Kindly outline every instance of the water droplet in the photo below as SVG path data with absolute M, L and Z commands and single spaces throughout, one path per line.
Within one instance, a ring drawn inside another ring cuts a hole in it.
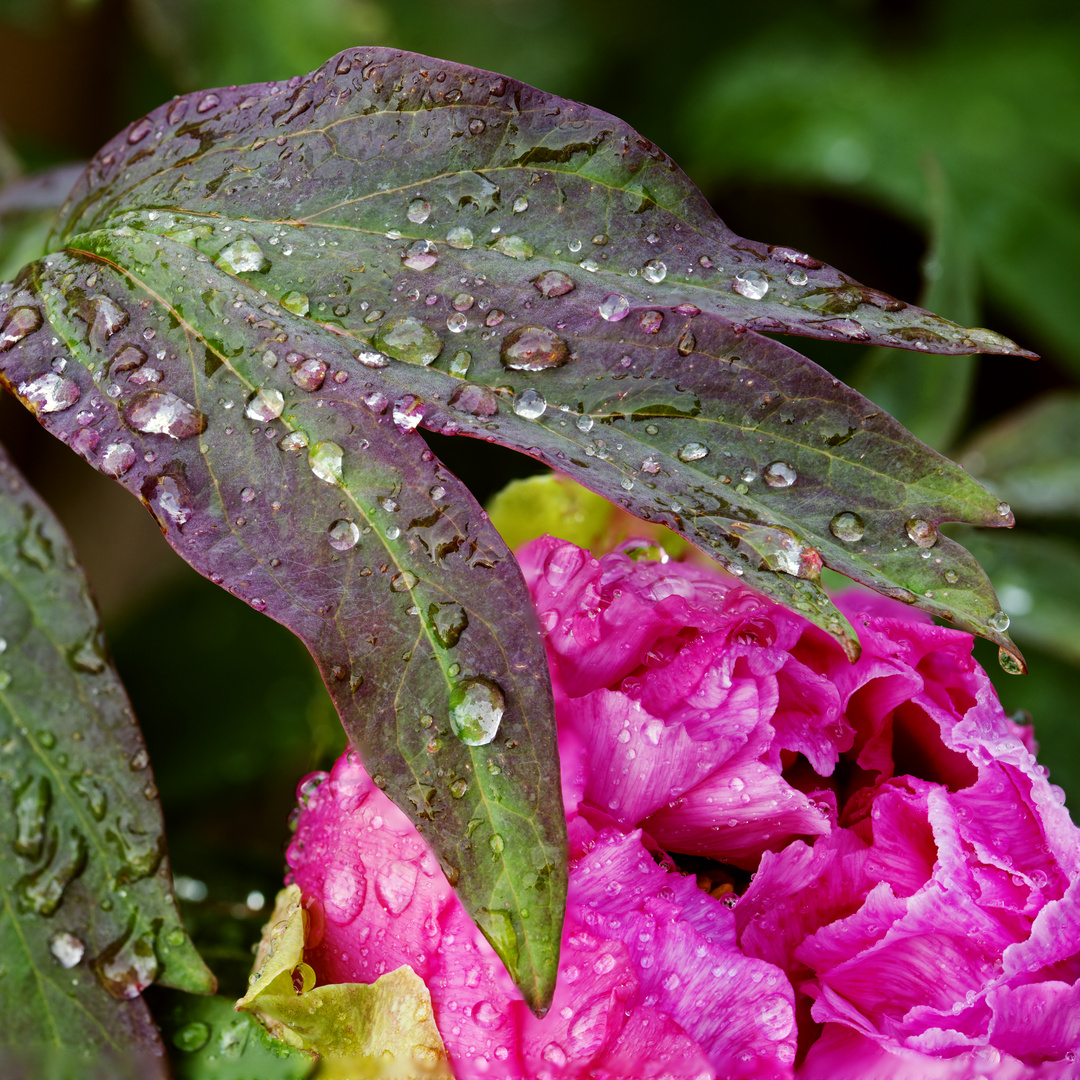
M 47 917 L 53 915 L 59 907 L 67 887 L 85 868 L 88 849 L 85 838 L 73 828 L 64 841 L 58 843 L 54 830 L 49 847 L 56 850 L 38 870 L 26 876 L 17 883 L 21 906 Z
M 545 1061 L 561 1070 L 567 1063 L 568 1059 L 566 1053 L 559 1044 L 555 1042 L 551 1042 L 544 1047 L 541 1056 Z
M 578 416 L 575 422 L 577 429 L 583 433 L 588 433 L 594 427 L 594 420 L 592 416 L 588 414 L 583 414 Z
M 455 685 L 450 695 L 450 722 L 453 733 L 466 745 L 475 746 L 485 745 L 493 741 L 497 734 L 505 710 L 505 697 L 499 685 L 492 680 L 482 676 L 462 680 Z
M 629 301 L 619 293 L 611 293 L 604 297 L 599 306 L 599 313 L 605 321 L 615 322 L 624 319 L 630 311 Z
M 115 998 L 125 1000 L 135 998 L 154 981 L 159 967 L 153 943 L 153 933 L 149 931 L 138 937 L 126 936 L 107 948 L 94 962 L 94 967 L 99 979 L 107 991 Z
M 465 412 L 475 416 L 495 416 L 498 412 L 498 403 L 495 393 L 488 387 L 477 384 L 467 383 L 458 387 L 451 396 L 448 403 L 451 408 L 461 412 Z
M 18 393 L 35 414 L 59 412 L 68 409 L 79 401 L 80 391 L 76 383 L 53 372 L 49 372 L 34 379 L 19 384 L 17 388 Z
M 443 342 L 431 329 L 417 319 L 409 316 L 389 320 L 376 334 L 374 340 L 376 347 L 396 359 L 407 362 L 426 366 L 432 363 L 439 355 L 443 347 Z
M 423 239 L 414 242 L 407 247 L 402 255 L 402 262 L 405 267 L 420 271 L 427 270 L 436 265 L 438 258 L 438 251 L 436 245 L 431 240 Z
M 465 350 L 456 352 L 449 365 L 450 373 L 463 378 L 468 372 L 471 362 L 471 354 Z
M 569 241 L 568 246 L 570 252 L 575 253 L 580 252 L 582 245 L 581 239 L 575 238 Z
M 446 324 L 449 331 L 453 333 L 462 333 L 467 327 L 468 320 L 466 316 L 460 312 L 453 312 L 447 319 Z
M 175 439 L 185 439 L 206 431 L 207 421 L 205 416 L 177 395 L 162 390 L 144 390 L 133 397 L 123 409 L 123 420 L 131 429 L 148 434 L 163 434 Z
M 415 894 L 419 868 L 414 861 L 395 860 L 387 864 L 382 864 L 375 870 L 375 890 L 377 899 L 390 915 L 398 916 L 409 906 Z
M 780 489 L 790 487 L 796 482 L 797 474 L 790 464 L 783 461 L 774 461 L 763 470 L 763 478 L 768 486 Z
M 31 307 L 17 307 L 11 311 L 0 326 L 0 352 L 7 351 L 20 342 L 26 337 L 40 328 L 43 320 L 39 311 Z
M 196 107 L 196 111 L 201 114 L 209 111 L 220 104 L 220 97 L 214 93 L 207 93 L 201 98 Z
M 77 643 L 68 653 L 69 662 L 74 670 L 94 674 L 99 674 L 106 670 L 105 648 L 103 636 L 100 628 L 94 628 Z
M 510 370 L 541 371 L 562 366 L 572 358 L 565 342 L 552 331 L 544 327 L 522 326 L 511 332 L 503 341 L 500 353 L 500 359 L 504 367 Z
M 16 792 L 14 803 L 15 835 L 13 846 L 16 853 L 27 858 L 36 860 L 40 855 L 44 844 L 47 816 L 52 800 L 52 790 L 49 781 L 43 777 L 26 781 Z
M 682 356 L 686 356 L 692 353 L 696 348 L 697 344 L 695 335 L 687 329 L 681 336 L 677 344 L 677 352 Z
M 53 934 L 49 939 L 49 950 L 58 963 L 65 969 L 70 969 L 76 966 L 83 958 L 85 951 L 85 943 L 70 932 L 62 931 Z
M 446 237 L 446 241 L 448 245 L 456 249 L 467 250 L 473 246 L 474 236 L 472 232 L 469 228 L 462 226 L 457 226 L 449 230 Z
M 129 768 L 133 771 L 140 771 L 146 768 L 149 764 L 149 753 L 144 747 L 137 750 L 133 755 L 129 761 Z
M 390 587 L 393 592 L 405 592 L 414 588 L 418 583 L 418 579 L 416 575 L 407 570 L 402 570 L 390 579 Z
M 315 392 L 321 387 L 325 379 L 328 367 L 324 361 L 313 358 L 307 358 L 291 372 L 291 378 L 296 385 L 307 392 Z
M 217 265 L 228 273 L 236 274 L 254 272 L 264 273 L 271 268 L 271 263 L 255 240 L 249 236 L 243 236 L 224 248 L 217 257 Z
M 420 423 L 424 415 L 424 407 L 422 402 L 411 394 L 406 396 L 394 402 L 392 416 L 395 424 L 402 433 L 415 429 Z
M 341 446 L 331 441 L 324 440 L 313 445 L 309 452 L 309 464 L 312 471 L 317 478 L 329 484 L 340 485 L 343 480 L 342 464 L 343 460 L 343 450 Z
M 331 524 L 328 530 L 328 540 L 332 548 L 339 551 L 347 551 L 356 546 L 360 538 L 360 531 L 358 527 L 353 521 L 346 519 L 339 519 Z
M 665 263 L 659 260 L 652 259 L 646 262 L 641 269 L 641 275 L 649 284 L 659 284 L 664 280 L 667 274 L 667 268 Z
M 307 447 L 308 443 L 307 437 L 301 432 L 291 432 L 285 436 L 279 441 L 278 445 L 281 450 L 285 452 L 296 452 Z
M 415 198 L 408 204 L 407 214 L 408 220 L 416 224 L 423 224 L 429 218 L 432 208 L 431 203 L 427 200 L 423 198 Z
M 563 296 L 575 289 L 575 283 L 567 274 L 559 270 L 549 270 L 540 274 L 532 283 L 544 298 L 553 298 Z
M 259 389 L 249 397 L 246 404 L 245 415 L 250 419 L 260 422 L 268 422 L 278 418 L 283 414 L 285 402 L 283 394 L 274 387 L 265 387 Z
M 950 584 L 955 584 L 958 582 L 959 576 L 957 572 L 950 569 L 945 572 L 945 579 Z
M 464 292 L 457 294 L 453 299 L 452 306 L 456 312 L 465 312 L 471 309 L 475 302 L 474 297 L 470 294 Z
M 659 331 L 663 323 L 664 317 L 661 312 L 653 310 L 644 312 L 639 321 L 639 325 L 643 332 L 650 334 L 654 334 Z
M 201 1050 L 209 1040 L 211 1032 L 209 1026 L 203 1021 L 193 1021 L 178 1029 L 173 1036 L 173 1043 L 180 1050 L 191 1053 Z
M 486 130 L 486 122 L 479 118 L 474 118 L 469 120 L 468 127 L 470 134 L 475 135 L 480 135 Z
M 1019 661 L 1007 650 L 1003 647 L 1000 647 L 998 655 L 999 665 L 1005 673 L 1016 675 L 1023 674 L 1023 668 Z
M 300 316 L 307 316 L 310 309 L 310 301 L 307 295 L 297 291 L 290 291 L 281 298 L 280 303 L 282 307 L 293 314 Z
M 1012 511 L 1009 503 L 1005 502 L 1000 502 L 996 508 L 996 512 L 1000 517 L 1007 518 L 1011 515 Z
M 531 388 L 527 388 L 516 395 L 513 400 L 513 409 L 516 414 L 527 419 L 539 419 L 547 409 L 547 402 L 543 395 Z
M 523 213 L 528 210 L 529 205 L 528 200 L 525 196 L 518 196 L 513 203 L 513 211 L 516 213 Z
M 132 446 L 127 443 L 112 443 L 107 446 L 100 459 L 100 470 L 108 474 L 117 477 L 127 472 L 134 464 L 136 460 L 136 455 Z
M 786 275 L 786 279 L 789 284 L 793 286 L 801 286 L 807 284 L 808 277 L 805 271 L 800 268 L 795 268 Z
M 934 524 L 920 518 L 912 518 L 906 522 L 905 529 L 909 538 L 920 548 L 929 548 L 934 546 L 938 538 L 937 528 Z
M 84 799 L 94 819 L 99 822 L 103 820 L 108 808 L 108 794 L 103 782 L 96 777 L 81 775 L 73 778 L 71 782 L 72 789 Z
M 862 539 L 865 532 L 864 522 L 860 516 L 851 512 L 841 512 L 834 516 L 830 522 L 830 531 L 839 539 L 845 542 L 853 543 Z
M 122 309 L 109 297 L 100 296 L 93 299 L 93 313 L 91 323 L 92 334 L 97 338 L 106 340 L 127 324 L 129 317 L 127 312 Z
M 709 453 L 708 449 L 704 444 L 697 442 L 689 442 L 681 447 L 678 452 L 678 457 L 685 462 L 690 462 L 702 459 Z
M 1011 619 L 1006 612 L 999 610 L 987 618 L 987 623 L 990 628 L 996 632 L 1003 633 L 1009 629 Z
M 641 471 L 651 475 L 655 475 L 660 472 L 661 467 L 659 463 L 654 457 L 650 456 L 643 460 L 640 466 Z
M 461 605 L 451 601 L 431 604 L 428 610 L 428 624 L 444 649 L 455 647 L 469 624 L 468 614 Z
M 453 798 L 458 799 L 462 798 L 466 793 L 470 784 L 466 779 L 458 778 L 450 783 L 449 788 L 451 794 Z
M 516 235 L 501 236 L 491 245 L 492 249 L 512 258 L 523 261 L 530 259 L 534 254 L 534 248 L 521 237 Z
M 732 284 L 732 290 L 749 299 L 758 300 L 763 299 L 769 289 L 769 282 L 766 276 L 758 271 L 749 269 L 737 274 Z

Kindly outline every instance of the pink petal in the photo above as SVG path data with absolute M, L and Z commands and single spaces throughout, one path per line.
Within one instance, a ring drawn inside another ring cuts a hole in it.
M 1011 987 L 995 987 L 987 997 L 994 1014 L 990 1029 L 991 1045 L 1033 1064 L 1046 1059 L 1061 1059 L 1080 1048 L 1080 984 L 1052 980 Z

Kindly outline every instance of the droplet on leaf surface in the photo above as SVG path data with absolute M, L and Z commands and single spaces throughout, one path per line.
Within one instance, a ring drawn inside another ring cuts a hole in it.
M 485 745 L 493 741 L 497 734 L 505 709 L 505 697 L 499 685 L 492 680 L 482 676 L 462 680 L 455 685 L 450 695 L 450 722 L 453 733 L 466 745 L 475 746 Z

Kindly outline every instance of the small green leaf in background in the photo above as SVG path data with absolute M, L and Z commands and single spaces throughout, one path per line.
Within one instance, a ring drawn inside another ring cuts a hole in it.
M 14 277 L 23 266 L 39 257 L 44 250 L 56 213 L 84 166 L 80 164 L 59 167 L 23 180 L 15 180 L 6 186 L 0 183 L 0 281 Z M 0 181 L 3 177 L 4 169 L 0 163 Z M 3 155 L 3 145 L 0 141 L 0 160 Z
M 312 1055 L 293 1048 L 270 1035 L 250 1013 L 235 1011 L 233 1001 L 222 997 L 196 997 L 174 994 L 161 994 L 154 1010 L 167 1046 L 175 1080 L 305 1080 L 313 1071 Z
M 119 681 L 110 665 L 97 614 L 66 537 L 48 508 L 33 494 L 4 456 L 0 456 L 0 794 L 10 811 L 0 815 L 0 1016 L 0 1046 L 11 1048 L 43 1047 L 83 1054 L 160 1055 L 158 1037 L 139 993 L 154 981 L 196 993 L 212 992 L 215 983 L 184 931 L 173 899 L 156 790 L 146 750 Z

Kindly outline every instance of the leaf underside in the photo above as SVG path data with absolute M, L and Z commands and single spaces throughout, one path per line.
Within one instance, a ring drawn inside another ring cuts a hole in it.
M 195 992 L 210 992 L 215 985 L 183 929 L 172 895 L 159 806 L 147 754 L 119 680 L 105 657 L 101 625 L 61 526 L 0 452 L 0 794 L 9 813 L 0 815 L 0 1012 L 4 1016 L 0 1052 L 109 1056 L 119 1063 L 161 1055 L 157 1032 L 138 992 L 153 981 Z M 157 1075 L 153 1062 L 142 1075 Z
M 465 488 L 430 455 L 414 427 L 496 441 L 541 459 L 642 517 L 672 526 L 758 589 L 802 612 L 857 652 L 857 639 L 816 580 L 822 563 L 1016 650 L 989 622 L 999 607 L 988 581 L 965 550 L 935 533 L 938 523 L 1012 524 L 993 496 L 858 395 L 762 332 L 778 331 L 954 354 L 1022 351 L 991 331 L 967 330 L 863 286 L 803 253 L 736 238 L 665 154 L 611 116 L 484 72 L 383 48 L 343 52 L 308 77 L 180 97 L 133 124 L 97 154 L 61 214 L 48 254 L 0 292 L 0 375 L 55 434 L 146 502 L 175 548 L 196 568 L 298 633 L 316 656 L 349 733 L 372 770 L 437 850 L 467 907 L 497 943 L 509 912 L 519 947 L 514 974 L 531 1004 L 542 1007 L 553 987 L 565 889 L 563 813 L 545 656 L 518 567 Z M 486 698 L 505 709 L 494 742 L 466 746 L 450 729 L 453 704 Z

